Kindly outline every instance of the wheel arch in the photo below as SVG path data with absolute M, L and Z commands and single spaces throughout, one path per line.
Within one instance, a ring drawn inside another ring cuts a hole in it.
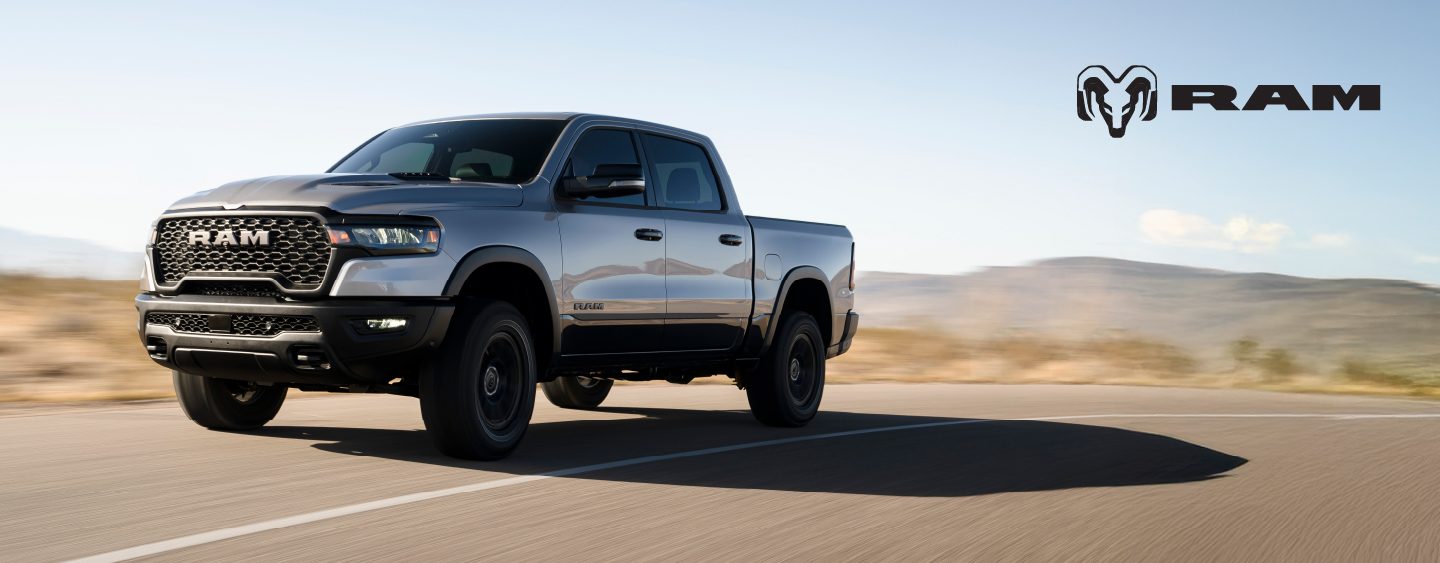
M 533 253 L 517 247 L 496 245 L 479 248 L 471 251 L 460 261 L 446 284 L 444 295 L 448 297 L 490 297 L 503 299 L 520 309 L 535 334 L 537 351 L 549 351 L 538 355 L 542 376 L 558 351 L 558 312 L 553 281 L 543 264 Z
M 833 321 L 831 314 L 833 307 L 830 284 L 822 271 L 813 266 L 800 266 L 790 270 L 783 280 L 766 331 L 762 353 L 768 350 L 773 343 L 776 333 L 785 314 L 792 311 L 802 311 L 810 313 L 821 327 L 821 333 L 827 347 L 832 339 L 831 325 Z

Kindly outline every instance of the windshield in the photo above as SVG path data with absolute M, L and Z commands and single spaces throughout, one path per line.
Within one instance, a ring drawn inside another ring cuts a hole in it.
M 369 173 L 382 174 L 401 173 L 441 175 L 468 181 L 511 183 L 526 183 L 534 178 L 566 122 L 562 120 L 520 119 L 489 119 L 425 124 L 392 129 L 376 137 L 330 170 L 336 173 Z

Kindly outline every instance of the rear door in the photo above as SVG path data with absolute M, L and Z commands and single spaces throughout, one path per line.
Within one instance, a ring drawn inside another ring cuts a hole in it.
M 561 313 L 561 351 L 565 355 L 651 352 L 660 350 L 666 308 L 664 218 L 660 211 L 647 206 L 646 193 L 614 198 L 569 199 L 556 195 L 562 248 Z M 599 128 L 585 131 L 572 150 L 561 177 L 589 176 L 602 164 L 641 164 L 633 133 L 625 129 Z
M 666 256 L 665 283 L 667 298 L 667 313 L 662 345 L 666 351 L 695 350 L 726 350 L 736 345 L 742 336 L 752 304 L 750 227 L 748 221 L 737 212 L 730 212 L 709 155 L 703 146 L 682 139 L 641 132 L 642 145 L 649 168 L 647 187 L 656 206 L 663 210 L 666 227 Z

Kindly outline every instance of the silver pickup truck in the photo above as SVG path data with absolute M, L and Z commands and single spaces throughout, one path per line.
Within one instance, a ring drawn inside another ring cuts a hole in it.
M 726 375 L 746 391 L 754 417 L 771 426 L 802 426 L 816 415 L 823 390 L 826 359 L 846 352 L 859 323 L 853 307 L 854 244 L 846 227 L 745 216 L 714 145 L 703 135 L 652 123 L 598 115 L 537 113 L 470 116 L 420 122 L 387 130 L 353 151 L 325 174 L 269 177 L 232 183 L 176 201 L 155 223 L 138 303 L 140 336 L 152 360 L 172 369 L 177 399 L 191 420 L 207 428 L 234 431 L 261 427 L 276 415 L 288 390 L 391 393 L 419 397 L 425 428 L 443 453 L 467 459 L 498 459 L 511 453 L 527 430 L 538 384 L 552 404 L 582 410 L 600 406 L 615 380 L 662 380 L 684 384 L 696 377 Z

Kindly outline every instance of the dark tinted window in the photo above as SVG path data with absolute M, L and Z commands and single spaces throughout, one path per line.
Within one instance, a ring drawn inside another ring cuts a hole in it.
M 395 128 L 382 134 L 333 168 L 332 172 L 376 173 L 411 172 L 442 174 L 464 180 L 509 183 L 526 183 L 536 176 L 565 122 L 560 120 L 495 119 L 450 122 Z
M 596 166 L 604 164 L 641 164 L 629 131 L 602 129 L 593 129 L 583 134 L 572 150 L 565 176 L 589 176 L 595 172 Z M 635 194 L 627 196 L 599 199 L 594 201 L 640 205 L 645 203 L 644 194 Z
M 703 147 L 695 144 L 670 138 L 646 134 L 642 136 L 647 158 L 652 166 L 655 178 L 649 184 L 652 188 L 661 207 L 694 210 L 721 210 L 723 206 L 715 174 Z

